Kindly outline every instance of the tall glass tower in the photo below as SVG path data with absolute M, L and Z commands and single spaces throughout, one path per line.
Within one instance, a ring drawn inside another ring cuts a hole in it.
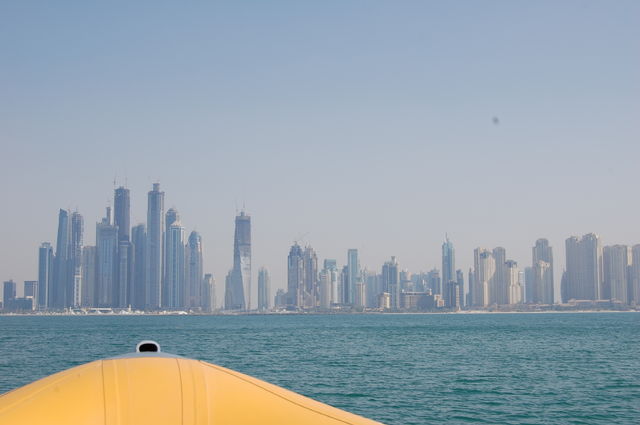
M 355 298 L 355 285 L 361 281 L 360 268 L 357 249 L 349 249 L 347 257 L 347 281 L 343 288 L 344 292 L 344 304 L 354 304 Z
M 38 264 L 38 309 L 43 310 L 48 308 L 48 294 L 51 289 L 53 278 L 53 264 L 54 258 L 52 245 L 48 242 L 43 242 L 39 249 Z
M 147 233 L 146 255 L 145 309 L 156 309 L 160 308 L 162 300 L 161 294 L 163 269 L 163 240 L 164 218 L 164 192 L 160 191 L 160 183 L 154 183 L 152 191 L 148 192 Z
M 186 292 L 186 306 L 191 308 L 204 307 L 203 284 L 204 277 L 203 272 L 203 257 L 202 238 L 198 232 L 192 231 L 189 236 L 186 251 L 186 282 L 185 286 Z
M 166 235 L 166 262 L 165 267 L 166 271 L 165 282 L 165 290 L 162 296 L 167 295 L 162 300 L 163 307 L 174 309 L 185 308 L 185 230 L 179 221 L 174 221 L 169 227 L 168 233 Z
M 130 240 L 130 190 L 121 186 L 114 191 L 114 223 L 118 228 L 118 240 L 121 242 Z
M 83 245 L 84 223 L 82 215 L 77 212 L 73 212 L 71 216 L 71 225 L 69 255 L 69 273 L 65 299 L 66 299 L 66 306 L 70 306 L 79 307 L 82 303 L 82 253 Z
M 267 311 L 270 307 L 270 278 L 268 270 L 263 267 L 259 269 L 258 278 L 258 309 L 261 311 Z
M 66 288 L 68 283 L 69 269 L 68 264 L 70 240 L 70 219 L 68 210 L 59 209 L 58 228 L 54 263 L 53 282 L 51 289 L 48 294 L 49 300 L 48 304 L 49 308 L 60 309 L 66 307 Z
M 451 282 L 456 282 L 457 279 L 455 269 L 455 250 L 452 243 L 446 235 L 445 237 L 445 241 L 442 246 L 442 283 L 445 306 L 450 307 L 453 305 L 451 297 L 451 291 L 443 290 L 449 286 Z
M 251 310 L 251 304 L 251 218 L 242 210 L 235 220 L 234 251 L 234 262 L 231 279 L 230 305 L 227 307 L 236 310 Z

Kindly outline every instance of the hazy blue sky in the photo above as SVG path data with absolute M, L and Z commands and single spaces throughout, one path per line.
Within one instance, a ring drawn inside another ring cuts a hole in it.
M 43 241 L 55 242 L 58 208 L 77 208 L 85 216 L 86 244 L 94 244 L 96 223 L 112 198 L 114 175 L 121 184 L 127 177 L 132 197 L 132 224 L 146 220 L 146 193 L 157 179 L 166 193 L 166 208 L 177 207 L 188 231 L 200 230 L 205 246 L 205 270 L 215 275 L 220 288 L 231 265 L 235 208 L 245 202 L 253 221 L 254 288 L 259 265 L 271 269 L 274 288 L 286 286 L 286 256 L 293 239 L 303 234 L 321 258 L 335 258 L 344 264 L 348 248 L 360 248 L 362 265 L 377 270 L 390 255 L 397 256 L 402 267 L 416 272 L 440 266 L 440 247 L 446 231 L 456 246 L 457 267 L 468 270 L 475 246 L 505 246 L 507 255 L 527 267 L 535 239 L 546 236 L 554 247 L 558 272 L 564 264 L 564 239 L 572 234 L 597 232 L 605 244 L 640 243 L 638 183 L 640 176 L 640 1 L 427 1 L 111 2 L 14 0 L 0 2 L 0 154 L 1 201 L 0 279 L 37 279 L 37 247 Z

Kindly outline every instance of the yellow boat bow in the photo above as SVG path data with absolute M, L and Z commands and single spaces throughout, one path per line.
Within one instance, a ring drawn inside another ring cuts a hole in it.
M 142 341 L 134 353 L 114 358 L 96 361 L 55 374 L 0 396 L 0 425 L 158 425 L 340 425 L 373 425 L 379 423 L 338 409 L 252 377 L 213 364 L 160 352 L 159 346 L 151 341 Z

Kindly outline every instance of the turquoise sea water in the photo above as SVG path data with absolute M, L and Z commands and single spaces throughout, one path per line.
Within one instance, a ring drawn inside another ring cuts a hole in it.
M 132 351 L 139 339 L 157 340 L 165 351 L 213 362 L 260 378 L 332 405 L 390 424 L 468 423 L 535 424 L 640 424 L 640 313 L 585 314 L 512 314 L 229 316 L 35 317 L 0 317 L 0 393 L 4 392 L 55 372 L 90 361 Z

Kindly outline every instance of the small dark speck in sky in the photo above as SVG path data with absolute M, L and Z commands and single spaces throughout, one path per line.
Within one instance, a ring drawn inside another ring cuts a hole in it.
M 498 117 L 494 116 L 492 119 L 493 124 L 495 125 L 499 125 L 500 123 L 500 121 Z

